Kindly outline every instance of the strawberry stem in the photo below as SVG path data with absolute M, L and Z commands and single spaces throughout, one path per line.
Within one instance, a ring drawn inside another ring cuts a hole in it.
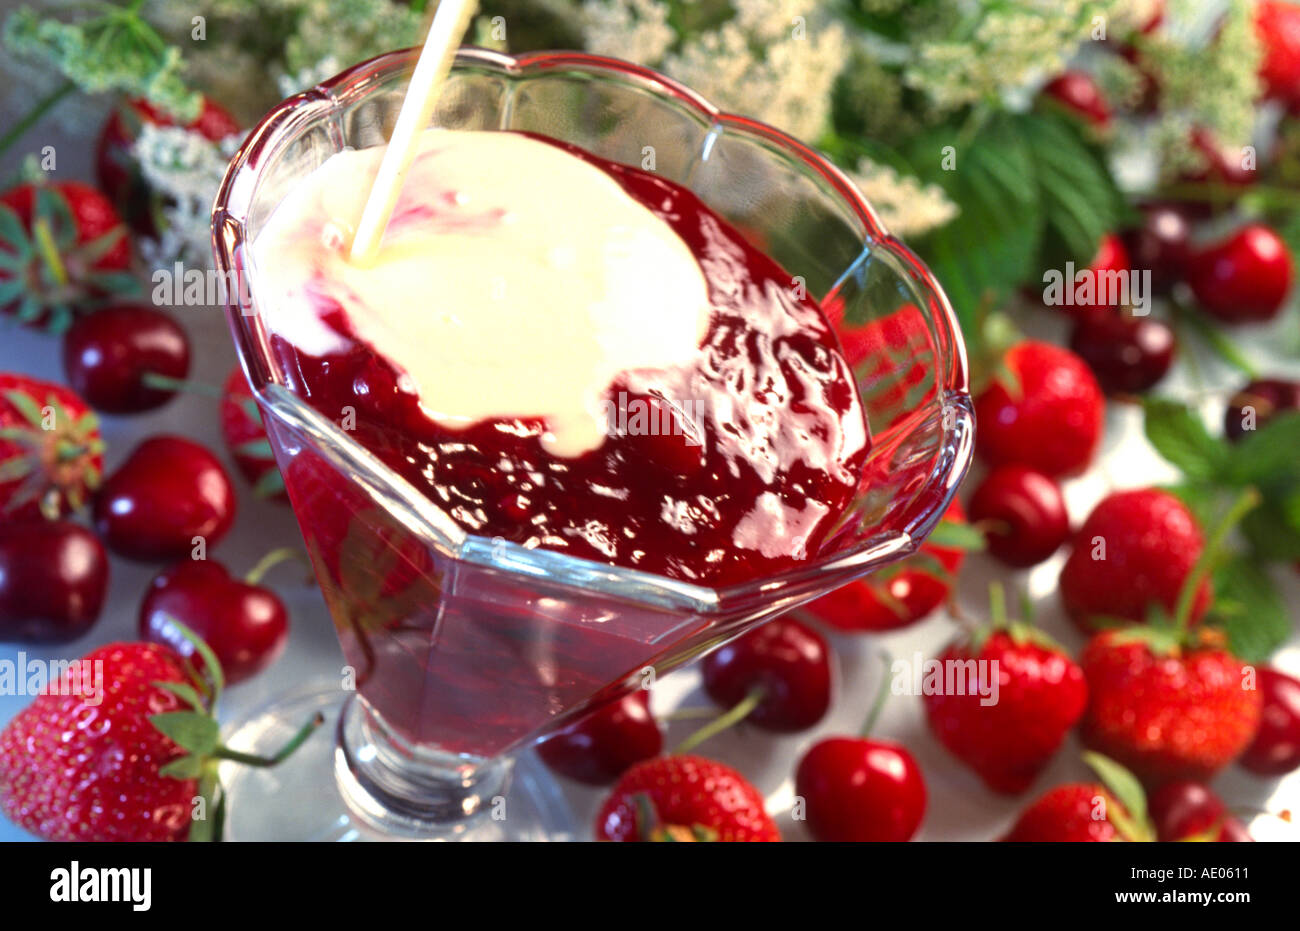
M 306 563 L 306 557 L 300 550 L 294 547 L 283 547 L 272 550 L 262 557 L 244 576 L 244 581 L 250 585 L 259 585 L 269 570 L 283 562 L 293 559 Z
M 324 722 L 324 715 L 318 711 L 284 746 L 272 756 L 264 757 L 233 750 L 220 745 L 211 753 L 212 757 L 257 767 L 272 767 L 282 762 L 294 753 Z
M 60 255 L 48 222 L 44 217 L 37 217 L 32 224 L 34 240 L 41 258 L 58 287 L 67 285 L 70 279 L 66 268 Z
M 1001 582 L 994 581 L 989 584 L 990 619 L 995 630 L 1004 630 L 1010 625 L 1007 612 L 1005 591 Z
M 688 753 L 709 739 L 743 720 L 751 714 L 763 700 L 766 690 L 761 687 L 757 687 L 750 690 L 742 700 L 730 709 L 724 712 L 686 738 L 669 755 L 678 755 Z
M 1186 578 L 1180 591 L 1174 615 L 1174 627 L 1181 633 L 1185 633 L 1190 623 L 1191 611 L 1202 582 L 1211 570 L 1221 548 L 1229 533 L 1246 514 L 1261 502 L 1261 494 L 1252 486 L 1244 489 L 1234 501 L 1224 516 L 1214 528 L 1201 555 Z
M 867 717 L 858 735 L 864 738 L 869 737 L 883 710 L 890 694 L 890 686 L 893 661 L 891 655 L 887 652 L 882 651 L 882 658 L 884 669 L 881 684 L 878 689 Z

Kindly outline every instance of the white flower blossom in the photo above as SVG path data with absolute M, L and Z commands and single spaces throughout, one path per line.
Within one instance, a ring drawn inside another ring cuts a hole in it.
M 163 127 L 145 123 L 132 149 L 147 184 L 162 201 L 163 220 L 157 240 L 142 240 L 141 251 L 147 262 L 156 267 L 179 261 L 208 266 L 211 257 L 210 230 L 212 206 L 228 163 L 242 138 L 236 133 L 214 144 L 199 133 L 178 127 Z
M 891 233 L 904 238 L 921 235 L 945 224 L 957 216 L 959 209 L 938 185 L 926 184 L 914 177 L 900 174 L 891 167 L 863 159 L 858 162 L 850 178 L 857 184 Z
M 581 9 L 582 22 L 587 48 L 595 53 L 646 64 L 658 63 L 674 42 L 677 35 L 668 22 L 668 7 L 657 0 L 627 0 L 621 3 L 612 3 L 607 0 L 586 0 Z

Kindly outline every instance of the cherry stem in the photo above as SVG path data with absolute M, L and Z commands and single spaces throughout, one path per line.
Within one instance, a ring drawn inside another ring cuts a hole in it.
M 765 689 L 757 687 L 750 690 L 743 700 L 718 716 L 682 741 L 670 754 L 674 755 L 688 753 L 709 739 L 745 719 L 758 707 L 765 695 Z
M 250 585 L 259 585 L 269 570 L 282 563 L 291 559 L 306 563 L 305 555 L 298 549 L 294 547 L 281 547 L 273 550 L 264 555 L 244 576 L 244 581 Z
M 1231 530 L 1246 514 L 1260 503 L 1261 496 L 1258 490 L 1252 486 L 1243 490 L 1213 530 L 1202 553 L 1184 582 L 1176 606 L 1174 617 L 1175 628 L 1181 633 L 1185 633 L 1189 626 L 1192 608 L 1201 585 L 1217 559 L 1219 551 Z
M 878 689 L 871 708 L 859 734 L 863 738 L 869 737 L 881 714 L 889 698 L 891 677 L 893 661 L 891 655 L 887 651 L 882 651 L 882 659 L 884 667 L 882 681 Z
M 201 382 L 180 379 L 154 372 L 145 372 L 140 375 L 140 381 L 144 386 L 160 390 L 198 394 L 219 399 L 223 398 L 223 392 L 218 387 Z
M 1001 582 L 993 581 L 989 585 L 990 618 L 995 629 L 1006 629 L 1009 625 L 1006 603 L 1005 591 Z
M 44 263 L 49 270 L 57 285 L 62 286 L 67 285 L 69 281 L 69 275 L 60 255 L 48 222 L 45 217 L 39 217 L 34 220 L 32 229 L 38 251 Z
M 6 151 L 60 102 L 78 87 L 69 79 L 35 104 L 24 117 L 12 126 L 0 139 L 0 154 Z
M 1171 299 L 1170 306 L 1180 320 L 1187 322 L 1202 340 L 1224 361 L 1252 380 L 1258 377 L 1258 371 L 1240 351 L 1235 344 L 1197 310 Z
M 271 757 L 264 757 L 233 750 L 223 746 L 217 747 L 213 752 L 212 757 L 257 767 L 272 767 L 282 762 L 294 753 L 306 740 L 317 729 L 324 723 L 324 715 L 318 711 L 284 746 Z

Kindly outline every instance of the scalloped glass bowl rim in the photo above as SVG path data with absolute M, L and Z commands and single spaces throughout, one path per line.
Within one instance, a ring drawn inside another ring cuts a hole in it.
M 942 425 L 945 436 L 925 488 L 911 494 L 933 493 L 935 504 L 902 528 L 891 528 L 845 552 L 811 560 L 803 567 L 738 585 L 716 588 L 470 534 L 347 434 L 277 382 L 255 314 L 243 314 L 232 304 L 227 310 L 240 361 L 255 393 L 295 430 L 329 438 L 333 446 L 316 453 L 331 454 L 392 508 L 400 522 L 431 546 L 455 559 L 517 575 L 603 592 L 619 598 L 704 613 L 731 612 L 756 599 L 819 594 L 817 580 L 830 573 L 842 576 L 837 585 L 914 551 L 934 527 L 952 499 L 970 461 L 973 429 L 965 351 L 955 314 L 932 274 L 914 253 L 888 233 L 870 203 L 839 169 L 801 142 L 764 123 L 721 111 L 695 92 L 656 71 L 616 59 L 576 52 L 540 52 L 512 55 L 467 46 L 458 52 L 454 66 L 495 72 L 512 81 L 559 69 L 634 83 L 658 96 L 669 96 L 699 112 L 712 128 L 753 136 L 792 155 L 828 182 L 866 230 L 863 248 L 885 258 L 898 276 L 918 291 L 949 351 L 946 358 L 936 346 L 935 361 L 942 370 L 943 403 L 955 415 Z M 233 256 L 243 241 L 243 223 L 257 187 L 245 175 L 259 171 L 255 163 L 308 121 L 322 119 L 340 111 L 377 78 L 412 66 L 418 48 L 389 52 L 356 65 L 274 107 L 248 135 L 228 167 L 214 205 L 212 227 L 213 250 L 220 271 L 227 274 L 238 267 Z

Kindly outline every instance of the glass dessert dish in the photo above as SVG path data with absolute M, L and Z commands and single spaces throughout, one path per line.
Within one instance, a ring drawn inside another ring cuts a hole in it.
M 730 638 L 913 551 L 937 523 L 967 469 L 974 434 L 964 352 L 952 309 L 926 267 L 886 231 L 854 185 L 814 151 L 768 126 L 720 111 L 667 77 L 620 61 L 571 52 L 516 56 L 468 48 L 460 51 L 431 123 L 444 128 L 528 132 L 573 145 L 609 162 L 650 170 L 690 191 L 781 267 L 838 324 L 870 430 L 871 446 L 853 499 L 818 545 L 795 564 L 741 583 L 712 587 L 470 532 L 355 438 L 343 410 L 335 420 L 303 401 L 261 315 L 251 244 L 291 187 L 337 152 L 385 144 L 400 106 L 417 51 L 395 52 L 362 64 L 280 105 L 265 118 L 232 161 L 214 207 L 213 240 L 218 268 L 233 282 L 227 314 L 348 664 L 341 674 L 275 703 L 239 726 L 227 743 L 252 752 L 275 747 L 315 710 L 332 715 L 335 740 L 319 733 L 281 768 L 228 773 L 231 839 L 347 839 L 358 837 L 529 839 L 580 837 L 555 786 L 528 748 L 539 736 L 598 704 L 701 656 Z

